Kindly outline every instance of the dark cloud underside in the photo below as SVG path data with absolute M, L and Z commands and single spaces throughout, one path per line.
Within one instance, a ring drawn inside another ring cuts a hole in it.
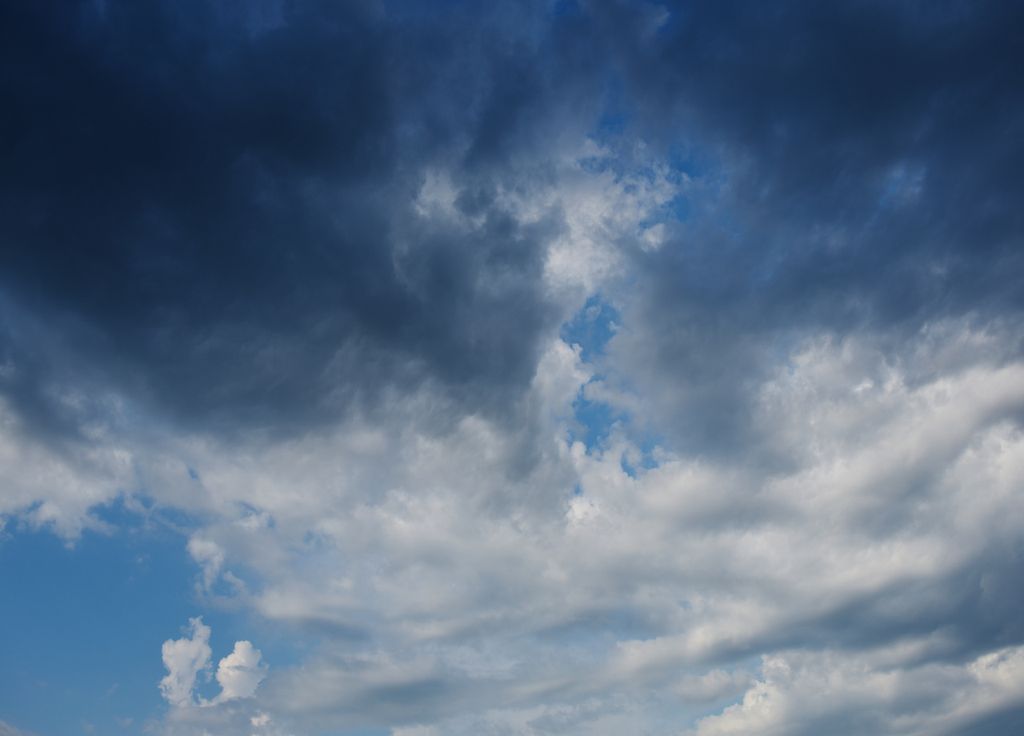
M 517 173 L 500 164 L 525 145 L 563 83 L 540 67 L 539 57 L 563 55 L 551 38 L 501 39 L 485 14 L 455 13 L 414 23 L 389 22 L 373 9 L 344 4 L 290 4 L 266 28 L 257 25 L 244 5 L 115 2 L 68 9 L 39 5 L 6 8 L 2 25 L 5 78 L 3 205 L 3 287 L 12 299 L 60 326 L 76 357 L 94 363 L 183 417 L 276 424 L 331 417 L 355 398 L 372 399 L 385 385 L 411 385 L 429 377 L 469 395 L 473 404 L 500 406 L 532 376 L 537 336 L 553 316 L 538 285 L 544 245 L 559 228 L 557 212 L 537 225 L 521 225 L 495 199 L 496 186 L 516 184 Z M 472 229 L 427 227 L 413 217 L 413 201 L 430 164 L 454 166 L 460 173 L 461 207 L 475 218 Z M 31 362 L 32 340 L 9 327 L 2 342 L 15 365 Z M 46 380 L 46 365 L 17 385 L 21 400 Z M 586 65 L 581 52 L 567 49 L 566 67 Z

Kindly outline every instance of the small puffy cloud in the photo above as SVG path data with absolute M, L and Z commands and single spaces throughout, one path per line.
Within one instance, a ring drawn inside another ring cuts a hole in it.
M 161 693 L 173 707 L 186 707 L 195 703 L 193 693 L 198 674 L 208 668 L 212 652 L 209 644 L 210 628 L 203 623 L 201 617 L 190 619 L 190 634 L 180 639 L 165 641 L 162 647 L 163 662 L 169 673 L 160 682 Z
M 216 674 L 216 679 L 222 689 L 214 702 L 222 702 L 239 698 L 251 697 L 265 676 L 267 668 L 261 660 L 261 653 L 247 640 L 235 642 L 234 651 L 220 661 Z
M 211 630 L 199 617 L 190 619 L 190 634 L 180 639 L 164 641 L 162 650 L 163 662 L 169 673 L 160 681 L 160 688 L 164 697 L 173 707 L 184 708 L 197 705 L 205 707 L 252 696 L 266 675 L 267 667 L 262 661 L 261 652 L 246 640 L 236 642 L 232 652 L 219 661 L 215 676 L 222 691 L 212 699 L 196 698 L 195 689 L 199 674 L 209 672 L 212 652 L 209 642 Z

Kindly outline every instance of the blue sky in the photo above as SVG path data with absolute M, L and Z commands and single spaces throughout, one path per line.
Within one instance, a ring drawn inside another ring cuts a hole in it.
M 3 544 L 3 588 L 5 592 L 3 711 L 12 722 L 30 725 L 41 732 L 76 733 L 88 722 L 104 731 L 119 730 L 115 718 L 145 719 L 160 707 L 161 699 L 153 684 L 164 674 L 150 652 L 163 641 L 161 627 L 175 630 L 196 606 L 191 599 L 192 565 L 176 537 L 147 534 L 145 539 L 122 534 L 111 537 L 89 534 L 71 549 L 49 532 L 27 530 L 10 535 Z
M 0 9 L 4 152 L 0 189 L 0 736 L 107 734 L 171 736 L 388 736 L 1002 734 L 1019 732 L 1024 706 L 1024 432 L 1024 219 L 1024 90 L 1020 86 L 1022 10 L 1016 3 L 840 2 L 398 2 L 86 0 L 61 9 L 38 3 Z

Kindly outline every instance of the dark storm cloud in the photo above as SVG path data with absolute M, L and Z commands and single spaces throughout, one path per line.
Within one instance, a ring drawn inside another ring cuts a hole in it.
M 352 3 L 213 4 L 105 2 L 72 5 L 39 3 L 6 7 L 0 20 L 4 94 L 0 282 L 8 304 L 0 345 L 9 369 L 4 389 L 35 422 L 52 422 L 59 409 L 46 397 L 48 383 L 93 379 L 147 396 L 182 419 L 275 426 L 331 417 L 355 398 L 372 401 L 382 388 L 435 379 L 472 406 L 502 407 L 532 376 L 539 333 L 553 318 L 538 283 L 545 244 L 560 226 L 557 214 L 524 226 L 494 198 L 497 186 L 519 186 L 515 165 L 530 166 L 538 138 L 559 117 L 551 113 L 574 99 L 551 69 L 582 70 L 589 50 L 558 41 L 559 29 L 500 29 L 504 18 L 459 8 L 422 19 Z M 423 224 L 413 216 L 414 199 L 430 164 L 452 168 L 463 192 L 457 204 L 475 220 L 472 229 Z M 59 348 L 46 353 L 18 322 L 18 313 L 32 314 L 52 333 Z
M 709 246 L 733 263 L 719 274 L 705 298 L 744 291 L 761 312 L 766 306 L 793 320 L 809 306 L 827 310 L 824 319 L 874 320 L 883 324 L 945 310 L 971 308 L 991 299 L 1021 304 L 1007 272 L 1019 273 L 1024 217 L 1018 205 L 1024 192 L 1024 142 L 1024 88 L 1019 75 L 1024 12 L 1018 4 L 818 3 L 813 2 L 697 4 L 679 9 L 653 50 L 631 59 L 638 98 L 720 155 L 727 169 L 729 202 L 742 243 L 735 243 L 731 227 Z
M 1024 86 L 1021 81 L 1024 10 L 1018 3 L 735 2 L 731 3 L 671 3 L 657 31 L 644 30 L 627 4 L 604 9 L 602 22 L 621 62 L 635 126 L 691 171 L 698 185 L 689 193 L 688 218 L 673 227 L 671 242 L 659 251 L 637 256 L 645 287 L 640 305 L 625 317 L 657 336 L 657 374 L 671 375 L 680 401 L 670 411 L 690 418 L 689 440 L 701 451 L 729 450 L 744 440 L 749 413 L 745 391 L 762 377 L 759 368 L 772 362 L 809 331 L 820 330 L 843 336 L 866 330 L 891 337 L 893 351 L 927 322 L 967 316 L 977 325 L 1015 318 L 1024 304 L 1024 209 Z
M 505 406 L 534 370 L 538 337 L 555 317 L 539 286 L 544 247 L 560 227 L 558 214 L 526 227 L 495 196 L 497 189 L 535 186 L 559 141 L 593 131 L 610 88 L 627 112 L 625 135 L 642 135 L 682 159 L 700 184 L 665 248 L 636 258 L 646 297 L 624 316 L 660 336 L 655 369 L 688 378 L 675 392 L 703 421 L 699 444 L 728 446 L 744 432 L 744 387 L 757 377 L 765 343 L 808 328 L 910 330 L 938 317 L 970 313 L 981 319 L 1020 306 L 1024 100 L 1017 74 L 1023 13 L 1016 4 L 812 3 L 518 4 L 487 11 L 455 4 L 427 13 L 413 4 L 261 3 L 107 3 L 8 7 L 2 24 L 5 103 L 0 282 L 10 306 L 0 345 L 10 366 L 5 391 L 31 415 L 49 422 L 45 384 L 66 379 L 70 361 L 95 378 L 155 399 L 184 418 L 277 425 L 333 417 L 354 399 L 373 401 L 382 388 L 435 379 L 470 405 Z M 460 210 L 481 225 L 472 229 L 423 223 L 413 215 L 414 196 L 433 164 L 455 172 Z M 34 315 L 54 334 L 61 353 L 47 355 L 16 323 L 18 310 Z
M 1016 706 L 1003 709 L 979 719 L 967 726 L 950 732 L 956 736 L 1001 736 L 1005 734 L 1017 733 L 1024 729 L 1024 707 Z

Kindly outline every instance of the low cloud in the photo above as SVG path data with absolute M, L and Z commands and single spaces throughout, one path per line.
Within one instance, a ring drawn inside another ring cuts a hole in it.
M 212 651 L 209 645 L 210 628 L 202 623 L 202 618 L 191 618 L 189 624 L 189 633 L 180 639 L 165 641 L 162 647 L 163 664 L 169 673 L 160 681 L 160 689 L 163 696 L 174 707 L 186 707 L 196 704 L 194 693 L 197 677 L 208 670 Z
M 248 641 L 237 641 L 232 652 L 220 660 L 214 675 L 222 690 L 213 699 L 205 699 L 196 695 L 197 680 L 203 675 L 209 678 L 212 650 L 209 644 L 211 629 L 203 623 L 201 618 L 191 618 L 189 634 L 182 638 L 164 642 L 162 649 L 163 661 L 168 673 L 160 683 L 160 689 L 165 699 L 175 708 L 208 707 L 238 699 L 251 697 L 265 677 L 268 668 L 262 661 L 261 653 Z
M 967 733 L 1020 708 L 1024 542 L 1024 304 L 1023 300 L 1024 99 L 1019 92 L 1024 5 L 785 1 L 757 4 L 511 2 L 421 13 L 408 3 L 223 3 L 106 1 L 63 13 L 38 3 L 0 7 L 0 53 L 11 155 L 0 176 L 0 530 L 50 529 L 68 544 L 136 517 L 176 532 L 196 572 L 198 602 L 272 630 L 289 663 L 269 669 L 254 644 L 241 640 L 217 662 L 202 618 L 162 646 L 167 736 L 391 730 L 395 735 L 773 733 Z
M 962 664 L 932 663 L 903 669 L 886 666 L 884 653 L 801 652 L 783 653 L 763 658 L 760 678 L 754 682 L 738 704 L 727 707 L 721 714 L 702 719 L 692 733 L 696 736 L 725 736 L 729 734 L 785 734 L 789 736 L 808 736 L 826 731 L 837 734 L 887 733 L 892 735 L 954 733 L 988 715 L 1024 705 L 1024 648 L 1011 646 Z
M 247 698 L 252 696 L 266 675 L 267 667 L 261 660 L 261 654 L 248 640 L 235 642 L 233 651 L 219 662 L 215 677 L 222 690 L 211 702 L 218 703 L 240 698 Z

